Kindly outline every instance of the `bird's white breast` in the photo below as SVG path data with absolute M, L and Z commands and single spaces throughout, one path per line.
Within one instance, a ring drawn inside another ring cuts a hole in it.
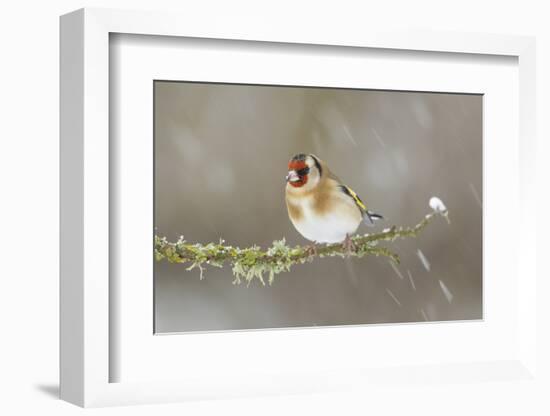
M 349 204 L 343 200 L 341 205 L 335 204 L 335 208 L 326 213 L 320 214 L 315 211 L 309 198 L 305 198 L 298 204 L 302 211 L 303 215 L 297 220 L 292 221 L 296 229 L 308 240 L 320 243 L 334 243 L 341 242 L 346 238 L 346 234 L 351 235 L 357 230 L 362 218 L 358 209 L 354 206 Z

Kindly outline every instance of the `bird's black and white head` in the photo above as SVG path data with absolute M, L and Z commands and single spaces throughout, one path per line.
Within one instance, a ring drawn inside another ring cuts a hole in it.
M 294 156 L 288 163 L 288 173 L 286 177 L 287 187 L 290 187 L 295 190 L 308 190 L 314 188 L 319 182 L 322 176 L 323 172 L 322 162 L 314 154 L 305 154 L 301 153 Z

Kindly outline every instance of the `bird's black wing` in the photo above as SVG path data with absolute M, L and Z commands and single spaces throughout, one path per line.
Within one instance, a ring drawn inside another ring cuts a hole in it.
M 360 210 L 363 216 L 365 223 L 370 226 L 373 226 L 375 220 L 383 219 L 382 215 L 373 212 L 368 210 L 364 202 L 360 198 L 354 190 L 345 185 L 340 185 L 341 191 L 353 199 L 356 205 Z

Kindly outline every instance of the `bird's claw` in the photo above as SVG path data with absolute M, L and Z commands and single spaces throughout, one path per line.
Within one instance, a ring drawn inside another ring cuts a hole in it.
M 306 247 L 306 252 L 309 257 L 313 257 L 317 255 L 317 246 L 315 242 Z
M 343 247 L 348 257 L 356 250 L 356 246 L 351 237 L 349 234 L 346 234 L 346 237 L 343 242 Z

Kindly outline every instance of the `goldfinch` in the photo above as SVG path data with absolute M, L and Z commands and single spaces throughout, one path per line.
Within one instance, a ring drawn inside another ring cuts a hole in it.
M 288 174 L 286 178 L 286 204 L 291 222 L 301 235 L 314 243 L 334 243 L 343 242 L 351 244 L 350 236 L 355 233 L 361 222 L 365 222 L 368 226 L 373 226 L 375 221 L 384 217 L 369 210 L 356 193 L 350 188 L 342 183 L 329 169 L 325 162 L 312 154 L 297 154 L 288 162 Z

